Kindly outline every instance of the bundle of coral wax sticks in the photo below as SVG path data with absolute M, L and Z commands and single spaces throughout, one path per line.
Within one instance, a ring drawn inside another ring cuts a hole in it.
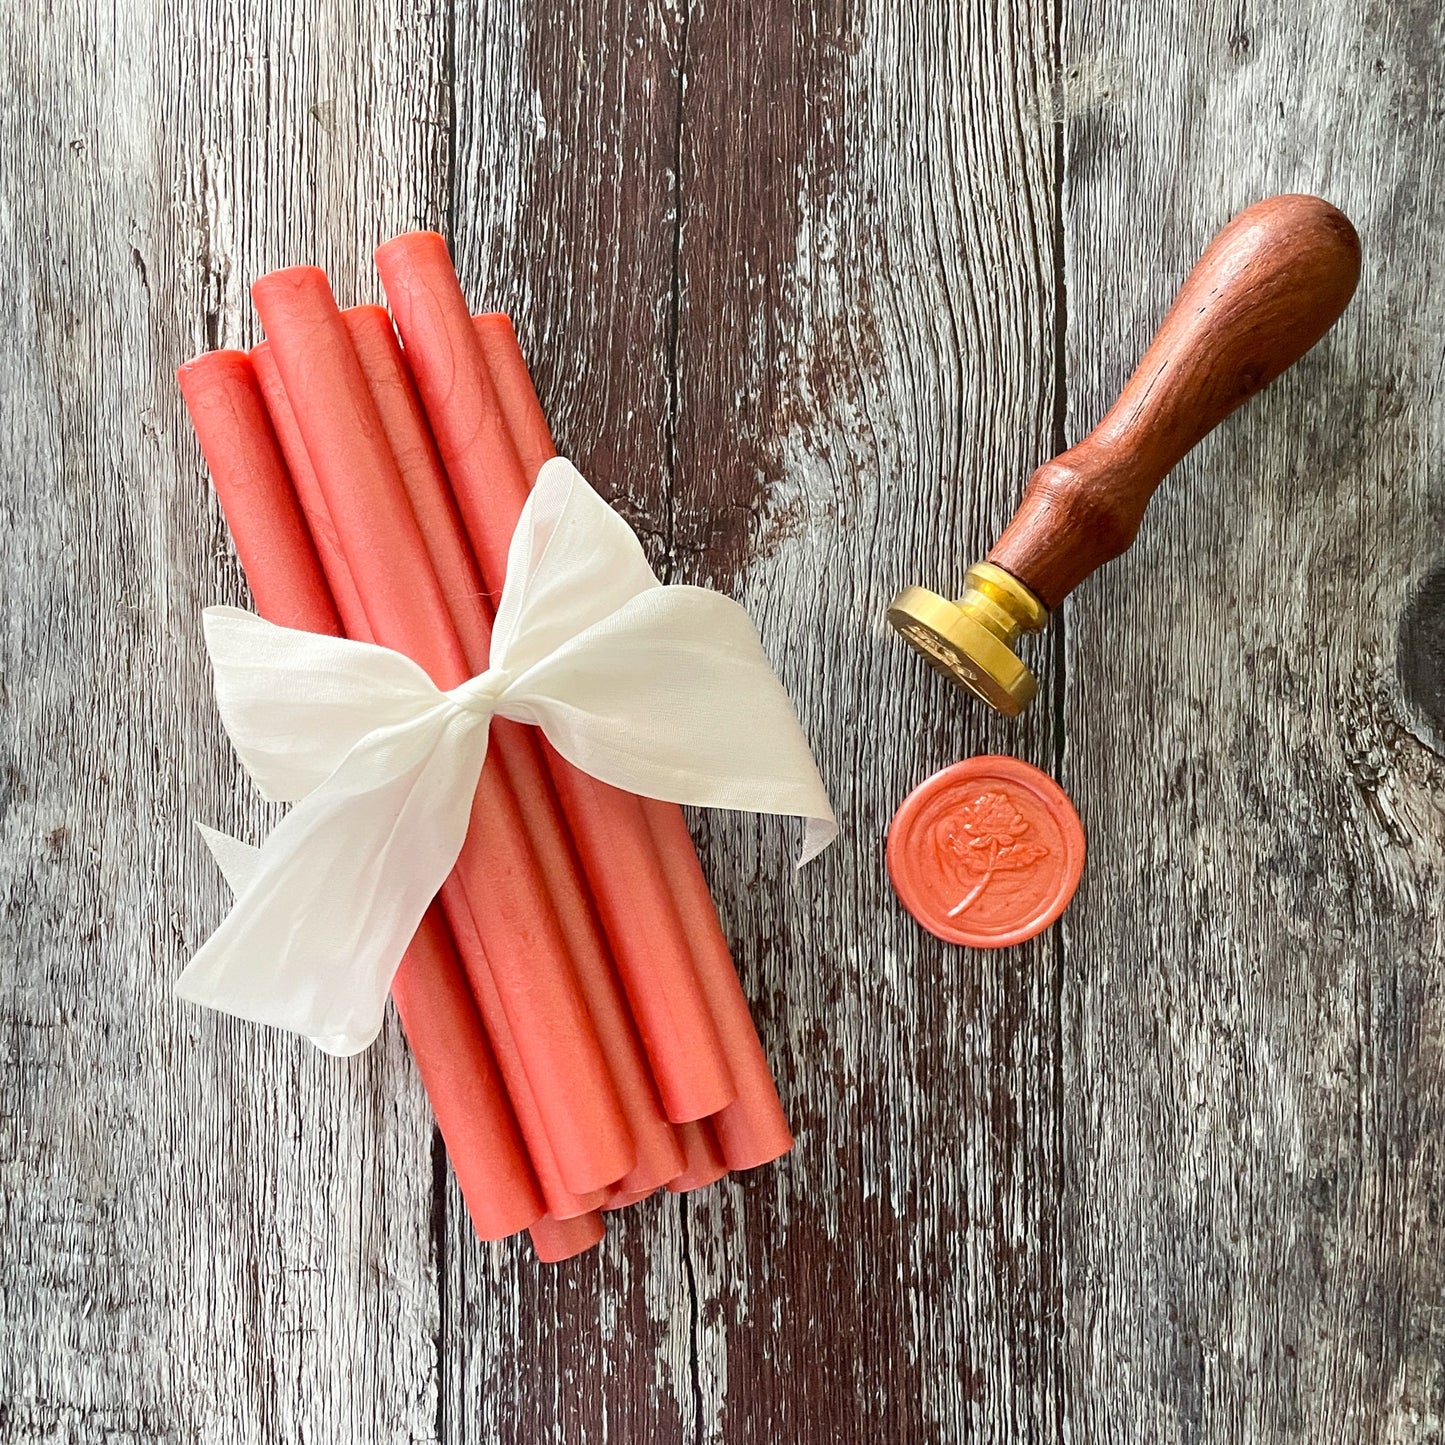
M 614 789 L 565 763 L 536 729 L 497 719 L 461 858 L 421 924 L 394 982 L 392 995 L 477 1234 L 492 1240 L 529 1228 L 539 1258 L 556 1262 L 598 1244 L 604 1215 L 663 1189 L 685 1192 L 782 1156 L 793 1142 L 681 809 Z M 417 232 L 386 243 L 376 257 L 389 306 L 339 309 L 323 272 L 304 266 L 262 276 L 251 291 L 267 339 L 250 352 L 211 351 L 180 368 L 180 386 L 260 614 L 284 626 L 378 643 L 409 655 L 445 690 L 484 670 L 512 534 L 537 472 L 555 449 L 509 318 L 471 315 L 442 238 Z

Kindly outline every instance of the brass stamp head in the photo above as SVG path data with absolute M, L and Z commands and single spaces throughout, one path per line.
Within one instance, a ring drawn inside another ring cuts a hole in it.
M 1039 631 L 1048 620 L 1048 611 L 1034 593 L 1006 571 L 985 561 L 970 568 L 966 575 L 963 595 L 953 602 L 921 587 L 907 587 L 896 596 L 887 613 L 888 621 L 935 669 L 1006 716 L 1018 716 L 1037 693 L 1035 677 L 1013 650 L 1020 633 Z

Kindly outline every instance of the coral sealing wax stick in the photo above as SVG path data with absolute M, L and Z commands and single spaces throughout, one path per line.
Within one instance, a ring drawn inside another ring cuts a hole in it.
M 531 1236 L 538 1259 L 545 1263 L 557 1263 L 593 1248 L 600 1243 L 605 1233 L 605 1226 L 599 1213 L 593 1212 L 564 1222 L 547 1216 L 532 1227 Z
M 669 1118 L 683 1122 L 713 1114 L 735 1099 L 737 1090 L 638 799 L 598 783 L 560 760 L 551 772 L 567 812 L 649 1062 Z M 527 484 L 443 240 L 431 232 L 399 237 L 380 248 L 376 261 L 435 437 L 485 583 L 495 595 L 503 585 L 509 541 L 525 499 Z
M 261 278 L 251 290 L 340 542 L 377 642 L 407 653 L 444 689 L 456 687 L 471 675 L 348 332 L 322 272 L 299 266 Z M 554 900 L 524 834 L 517 806 L 495 769 L 483 768 L 467 839 L 456 868 L 565 1183 L 579 1194 L 609 1185 L 634 1167 L 635 1149 L 557 922 Z
M 442 888 L 457 948 L 466 962 L 466 976 L 486 1030 L 548 1213 L 558 1220 L 589 1213 L 608 1194 L 605 1190 L 577 1196 L 564 1184 L 487 962 L 466 898 L 453 875 Z M 317 551 L 346 635 L 357 641 L 373 641 L 359 595 L 335 539 L 333 525 L 268 343 L 262 342 L 251 353 L 259 384 L 300 505 Z
M 657 1099 L 656 1090 L 619 989 L 542 758 L 535 729 L 503 719 L 494 720 L 492 739 L 496 759 L 524 811 L 530 838 L 556 895 L 562 899 L 561 923 L 599 1039 L 637 1147 L 637 1164 L 618 1186 L 635 1192 L 663 1185 L 685 1169 L 682 1148 Z M 478 674 L 489 665 L 492 621 L 491 609 L 408 368 L 387 313 L 379 307 L 363 305 L 343 314 L 472 671 Z
M 538 1221 L 542 1205 L 471 997 L 440 910 L 434 905 L 425 918 L 393 983 L 393 996 L 474 1227 L 483 1239 L 498 1239 Z M 241 352 L 213 352 L 180 369 L 179 383 L 259 610 L 272 622 L 313 632 L 338 635 L 339 620 L 277 446 L 250 363 Z
M 737 1100 L 711 1119 L 723 1155 L 730 1169 L 749 1169 L 788 1153 L 793 1141 L 766 1058 L 757 1035 L 713 901 L 681 808 L 654 798 L 641 801 L 668 886 L 679 907 L 699 977 L 722 1038 L 738 1091 Z M 534 481 L 542 464 L 557 453 L 510 320 L 502 314 L 475 317 L 474 325 L 493 386 L 528 482 Z
M 685 1170 L 667 1184 L 667 1189 L 673 1193 L 685 1193 L 711 1185 L 728 1173 L 728 1167 L 723 1157 L 711 1121 L 703 1120 L 685 1126 L 683 1139 L 687 1162 Z

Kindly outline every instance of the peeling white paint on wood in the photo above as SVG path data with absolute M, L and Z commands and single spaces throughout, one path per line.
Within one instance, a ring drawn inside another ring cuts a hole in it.
M 169 1440 L 428 1439 L 436 1428 L 438 1327 L 430 1120 L 395 1028 L 366 1060 L 339 1065 L 296 1042 L 181 1007 L 169 982 L 223 910 L 221 887 L 190 824 L 195 816 L 239 828 L 261 823 L 208 704 L 197 615 L 205 603 L 245 599 L 239 575 L 171 377 L 174 366 L 209 343 L 251 339 L 242 311 L 247 280 L 282 260 L 319 259 L 351 287 L 373 242 L 417 219 L 435 182 L 434 123 L 417 114 L 415 87 L 433 104 L 443 36 L 362 6 L 310 20 L 217 3 L 195 12 L 131 0 L 114 10 L 85 5 L 11 14 L 0 122 L 5 414 L 0 639 L 0 1431 L 4 1440 Z M 391 76 L 386 114 L 372 122 L 345 105 L 328 133 L 308 113 L 318 91 L 360 95 L 373 75 Z

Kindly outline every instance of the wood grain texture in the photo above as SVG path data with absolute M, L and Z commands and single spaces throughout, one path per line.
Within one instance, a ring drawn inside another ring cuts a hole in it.
M 561 444 L 637 523 L 665 575 L 728 587 L 750 607 L 818 744 L 845 826 L 845 843 L 795 880 L 795 829 L 718 815 L 698 821 L 710 876 L 800 1141 L 790 1160 L 691 1199 L 652 1202 L 615 1223 L 600 1257 L 549 1278 L 514 1256 L 480 1270 L 458 1243 L 446 1312 L 461 1372 L 448 1416 L 473 1440 L 737 1440 L 1029 1436 L 1052 1422 L 1060 1373 L 1048 1316 L 1056 1307 L 1056 951 L 1049 941 L 966 969 L 901 914 L 883 879 L 881 838 L 894 802 L 932 768 L 1007 735 L 933 691 L 934 724 L 919 727 L 920 678 L 881 628 L 885 601 L 913 566 L 933 557 L 937 581 L 952 581 L 1004 518 L 1009 490 L 1052 436 L 1053 195 L 1050 29 L 1027 9 L 903 22 L 886 7 L 614 6 L 550 28 L 528 7 L 492 6 L 464 16 L 458 31 L 456 247 L 468 295 L 515 313 Z M 1024 736 L 1036 760 L 1053 755 L 1048 704 Z
M 1438 346 L 1445 309 L 1427 262 L 1442 220 L 1440 142 L 1428 116 L 1443 45 L 1437 6 L 1328 7 L 1304 23 L 1283 7 L 1085 5 L 1071 11 L 1066 33 L 1069 436 L 1081 435 L 1103 411 L 1198 250 L 1229 215 L 1264 193 L 1305 189 L 1334 200 L 1359 227 L 1365 268 L 1357 297 L 1326 341 L 1198 448 L 1159 491 L 1130 554 L 1082 586 L 1067 605 L 1064 773 L 1090 834 L 1091 862 L 1064 931 L 1066 1401 L 1077 1439 L 1423 1441 L 1445 1430 L 1441 1244 L 1445 895 L 1445 764 L 1416 726 L 1398 681 L 1439 621 L 1438 591 L 1402 647 L 1400 622 L 1445 551 Z
M 342 1065 L 298 1042 L 180 1006 L 169 983 L 223 910 L 221 887 L 189 820 L 255 832 L 264 821 L 217 726 L 198 630 L 202 605 L 245 600 L 240 576 L 174 385 L 173 367 L 205 345 L 252 340 L 244 285 L 262 269 L 303 255 L 326 262 L 349 291 L 377 239 L 434 211 L 443 28 L 416 21 L 408 6 L 353 6 L 306 18 L 249 5 L 126 4 L 9 8 L 0 112 L 0 315 L 6 431 L 0 536 L 0 900 L 0 1439 L 58 1441 L 426 1440 L 437 1417 L 432 1127 L 394 1025 L 374 1055 Z
M 11 1440 L 588 1442 L 1417 1440 L 1445 1431 L 1441 1264 L 1445 883 L 1445 496 L 1434 254 L 1442 217 L 1436 83 L 1445 37 L 1431 5 L 1167 6 L 1160 0 L 750 6 L 734 0 L 458 0 L 433 6 L 68 0 L 39 18 L 12 0 L 0 114 L 0 384 L 8 426 L 0 489 L 0 1438 Z M 830 855 L 794 877 L 795 828 L 720 814 L 696 820 L 708 870 L 800 1142 L 789 1160 L 690 1198 L 650 1200 L 614 1223 L 602 1250 L 554 1270 L 470 1236 L 397 1030 L 353 1065 L 174 1004 L 168 984 L 224 905 L 188 819 L 256 830 L 265 820 L 223 742 L 207 693 L 197 611 L 245 592 L 169 374 L 193 350 L 253 340 L 245 285 L 271 265 L 319 261 L 345 301 L 375 299 L 373 244 L 412 224 L 449 226 L 469 296 L 515 314 L 561 444 L 637 524 L 664 573 L 727 588 L 750 608 L 815 740 L 846 834 Z M 1100 417 L 1205 241 L 1244 203 L 1291 188 L 1332 198 L 1361 228 L 1366 276 L 1338 332 L 1200 448 L 1158 494 L 1131 554 L 1077 591 L 1034 656 L 1042 697 L 1018 725 L 967 704 L 884 631 L 886 601 L 906 582 L 949 591 L 1002 530 L 1027 474 Z M 882 836 L 905 790 L 939 766 L 980 750 L 1016 753 L 1062 776 L 1088 826 L 1092 854 L 1078 901 L 1049 937 L 999 955 L 964 953 L 921 935 L 887 889 Z
M 748 1180 L 742 1199 L 702 1215 L 696 1229 L 715 1283 L 704 1298 L 722 1322 L 727 1394 L 708 1424 L 726 1440 L 1031 1438 L 1052 1430 L 1058 1402 L 1056 1196 L 1056 955 L 1048 938 L 1004 956 L 963 955 L 922 934 L 891 895 L 881 846 L 891 811 L 915 782 L 965 753 L 1015 747 L 1048 766 L 1053 749 L 1051 696 L 1021 732 L 962 708 L 883 625 L 888 600 L 909 580 L 952 589 L 1052 432 L 1053 222 L 1050 29 L 1037 7 L 798 6 L 761 11 L 740 4 L 693 9 L 682 137 L 677 441 L 672 528 L 679 575 L 734 589 L 754 616 L 812 735 L 844 829 L 844 841 L 795 880 L 788 872 L 795 831 L 721 814 L 704 820 L 707 860 L 800 1140 L 789 1167 Z

